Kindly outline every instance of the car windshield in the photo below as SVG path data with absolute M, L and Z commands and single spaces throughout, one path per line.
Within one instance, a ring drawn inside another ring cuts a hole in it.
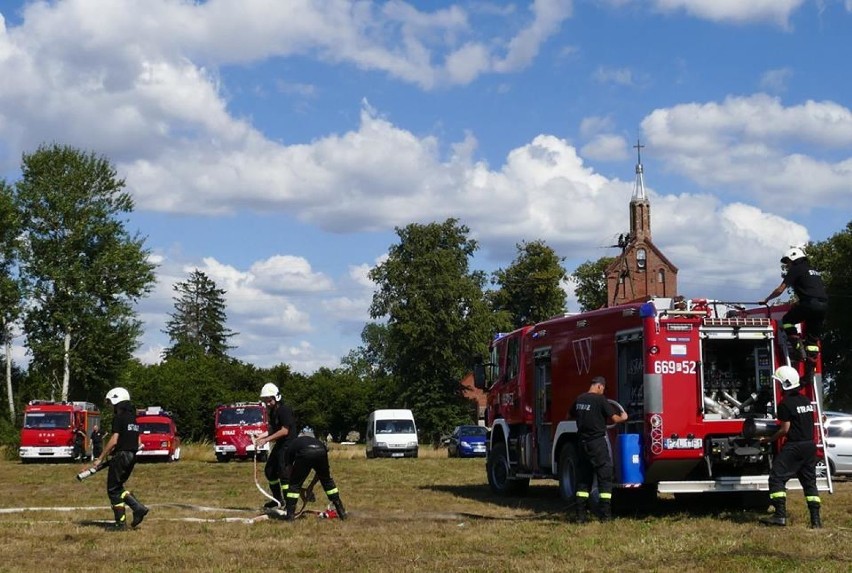
M 476 436 L 487 436 L 487 430 L 485 427 L 477 426 L 466 426 L 460 428 L 459 432 L 459 436 L 467 437 Z
M 847 438 L 852 437 L 852 421 L 844 421 L 842 422 L 828 425 L 826 429 L 827 436 L 834 438 Z
M 263 415 L 261 407 L 240 407 L 236 408 L 230 408 L 219 410 L 218 422 L 219 426 L 258 424 L 263 422 Z
M 52 429 L 57 428 L 71 428 L 71 416 L 70 412 L 32 412 L 25 415 L 24 428 Z
M 139 425 L 139 432 L 146 434 L 170 434 L 170 426 L 168 423 L 158 422 L 140 422 Z
M 392 433 L 397 434 L 415 434 L 415 428 L 412 420 L 378 420 L 376 423 L 376 432 L 379 434 L 388 434 Z

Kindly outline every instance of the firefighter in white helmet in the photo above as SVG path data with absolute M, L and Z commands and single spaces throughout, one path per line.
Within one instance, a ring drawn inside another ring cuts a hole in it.
M 272 383 L 267 383 L 261 389 L 260 398 L 267 408 L 269 424 L 268 432 L 257 437 L 254 447 L 258 448 L 269 442 L 275 442 L 267 458 L 264 470 L 272 496 L 276 501 L 270 501 L 265 504 L 266 508 L 271 508 L 284 505 L 288 481 L 284 457 L 288 445 L 296 436 L 297 428 L 293 411 L 281 401 L 281 397 L 278 387 Z
M 820 508 L 821 502 L 816 484 L 816 474 L 817 450 L 814 440 L 814 407 L 809 398 L 800 393 L 800 378 L 797 370 L 789 366 L 780 366 L 772 376 L 781 386 L 784 397 L 778 406 L 777 417 L 780 422 L 779 429 L 770 437 L 761 439 L 762 443 L 773 442 L 783 436 L 787 438 L 783 447 L 773 461 L 769 478 L 770 499 L 774 509 L 773 515 L 760 520 L 764 525 L 787 526 L 786 499 L 786 482 L 796 476 L 803 489 L 810 515 L 810 528 L 821 528 Z
M 106 395 L 106 401 L 113 406 L 114 412 L 110 436 L 102 451 L 94 461 L 93 467 L 101 466 L 107 457 L 112 454 L 109 463 L 107 482 L 107 491 L 114 513 L 115 529 L 123 529 L 126 524 L 126 514 L 125 505 L 129 506 L 133 513 L 131 527 L 136 528 L 148 513 L 149 509 L 136 499 L 125 487 L 125 482 L 129 479 L 136 462 L 136 456 L 139 446 L 139 427 L 136 421 L 136 411 L 130 400 L 129 392 L 125 388 L 117 387 L 110 390 Z
M 795 247 L 788 250 L 780 260 L 786 269 L 781 284 L 760 303 L 764 304 L 779 296 L 788 288 L 792 288 L 797 301 L 782 318 L 782 326 L 792 347 L 795 351 L 796 358 L 806 362 L 806 375 L 803 382 L 807 384 L 812 382 L 812 374 L 819 352 L 819 343 L 823 328 L 823 323 L 828 306 L 828 298 L 825 286 L 818 272 L 811 268 L 806 255 L 801 248 Z M 797 323 L 803 323 L 805 339 L 803 344 L 796 327 Z

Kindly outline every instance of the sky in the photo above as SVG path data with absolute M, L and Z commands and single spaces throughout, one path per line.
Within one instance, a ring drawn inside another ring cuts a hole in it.
M 13 184 L 20 176 L 21 155 L 53 141 L 105 156 L 113 163 L 136 203 L 126 228 L 143 236 L 157 270 L 157 285 L 137 308 L 146 329 L 136 355 L 146 363 L 156 363 L 169 340 L 162 330 L 174 306 L 174 284 L 198 268 L 225 290 L 233 357 L 263 367 L 284 363 L 300 373 L 335 366 L 360 343 L 374 288 L 367 274 L 399 240 L 395 228 L 457 218 L 480 245 L 471 267 L 488 273 L 511 264 L 520 242 L 543 240 L 560 255 L 569 274 L 582 262 L 618 254 L 611 246 L 629 227 L 628 206 L 635 180 L 636 142 L 640 141 L 654 242 L 677 267 L 680 294 L 690 297 L 756 302 L 780 283 L 780 255 L 791 246 L 830 238 L 852 220 L 852 84 L 848 59 L 852 25 L 852 0 L 536 0 L 532 2 L 463 1 L 223 0 L 75 0 L 26 3 L 0 0 L 0 176 Z M 569 311 L 578 311 L 572 285 L 566 284 Z M 26 362 L 25 349 L 18 339 L 14 358 Z

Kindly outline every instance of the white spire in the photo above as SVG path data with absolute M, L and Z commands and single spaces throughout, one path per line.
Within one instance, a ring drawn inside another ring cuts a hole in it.
M 637 148 L 637 162 L 635 170 L 636 176 L 632 198 L 631 202 L 638 201 L 647 201 L 647 196 L 645 190 L 643 176 L 643 167 L 641 161 L 641 150 L 644 146 L 637 139 L 637 144 L 632 147 Z

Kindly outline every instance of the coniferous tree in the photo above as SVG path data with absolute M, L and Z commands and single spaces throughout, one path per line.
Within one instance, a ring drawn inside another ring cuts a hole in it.
M 227 351 L 234 347 L 228 345 L 228 340 L 236 334 L 226 327 L 225 291 L 218 288 L 214 281 L 197 268 L 190 275 L 187 281 L 176 283 L 173 288 L 178 295 L 174 298 L 176 311 L 170 315 L 165 333 L 169 335 L 172 345 L 163 352 L 166 360 L 175 358 L 185 360 L 200 355 L 218 358 L 227 358 Z

